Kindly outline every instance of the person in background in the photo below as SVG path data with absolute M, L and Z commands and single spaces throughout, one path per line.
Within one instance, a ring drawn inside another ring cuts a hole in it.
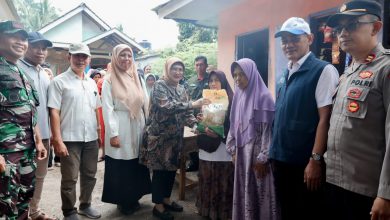
M 330 120 L 329 137 L 327 142 L 326 165 L 326 191 L 327 199 L 326 210 L 326 219 L 343 220 L 390 220 L 390 50 L 384 48 L 378 40 L 378 36 L 384 23 L 381 21 L 382 9 L 380 4 L 375 1 L 350 1 L 342 6 L 339 13 L 333 15 L 328 19 L 327 24 L 334 29 L 342 50 L 352 56 L 352 64 L 346 68 L 340 79 L 338 88 L 334 97 L 334 104 Z
M 244 58 L 232 63 L 231 67 L 231 71 L 236 87 L 231 107 L 230 122 L 230 128 L 226 144 L 227 150 L 232 156 L 235 169 L 234 180 L 233 209 L 232 220 L 252 220 L 257 219 L 278 220 L 280 216 L 277 204 L 274 184 L 274 180 L 268 154 L 272 136 L 272 127 L 275 111 L 275 105 L 272 97 L 268 89 L 262 79 L 255 63 L 248 58 Z
M 70 66 L 68 70 L 54 78 L 49 87 L 49 93 L 48 106 L 50 109 L 50 116 L 53 144 L 56 155 L 61 156 L 61 188 L 62 210 L 65 220 L 79 220 L 77 213 L 92 219 L 96 219 L 101 217 L 100 212 L 91 206 L 92 193 L 96 183 L 96 178 L 98 154 L 98 144 L 101 142 L 100 135 L 98 108 L 101 107 L 101 103 L 96 84 L 92 79 L 86 76 L 84 71 L 90 62 L 90 51 L 87 45 L 80 43 L 74 43 L 69 45 L 69 53 L 68 58 L 70 62 Z M 76 199 L 76 185 L 80 173 L 80 197 L 79 210 L 75 209 Z
M 52 42 L 46 39 L 43 35 L 38 32 L 30 32 L 28 35 L 28 39 L 29 47 L 24 57 L 18 61 L 18 65 L 26 74 L 38 92 L 40 104 L 37 108 L 38 116 L 38 124 L 41 134 L 42 142 L 47 152 L 50 152 L 50 135 L 49 112 L 47 106 L 48 89 L 50 82 L 50 80 L 46 72 L 40 65 L 44 63 L 48 53 L 48 47 L 52 47 Z M 47 215 L 39 209 L 39 202 L 40 202 L 43 189 L 44 180 L 48 170 L 48 164 L 49 156 L 43 160 L 37 160 L 37 167 L 35 173 L 35 187 L 34 194 L 30 203 L 30 210 L 29 215 L 32 220 L 50 220 L 54 219 Z
M 233 97 L 233 92 L 226 78 L 226 74 L 221 71 L 216 70 L 211 72 L 209 78 L 209 82 L 208 82 L 210 89 L 215 90 L 223 89 L 227 92 L 229 103 L 228 110 L 226 113 L 224 124 L 224 137 L 221 137 L 210 129 L 206 128 L 206 135 L 219 144 L 218 148 L 213 152 L 209 152 L 205 150 L 199 149 L 199 170 L 198 174 L 199 180 L 199 185 L 196 203 L 196 206 L 201 216 L 210 218 L 212 220 L 227 220 L 232 218 L 233 195 L 234 177 L 234 168 L 231 155 L 227 152 L 225 142 L 229 131 L 230 125 L 229 116 L 230 118 L 230 109 Z M 209 139 L 204 141 L 206 141 L 210 143 Z
M 154 83 L 157 81 L 156 76 L 150 73 L 148 75 L 147 73 L 145 77 L 146 85 L 146 89 L 149 96 L 151 95 L 151 93 Z
M 324 203 L 325 165 L 323 155 L 326 150 L 327 133 L 329 126 L 329 121 L 332 104 L 332 95 L 337 86 L 339 74 L 334 66 L 317 58 L 310 50 L 313 38 L 309 25 L 303 18 L 291 17 L 284 22 L 280 31 L 275 34 L 276 38 L 281 36 L 281 47 L 286 57 L 289 61 L 280 81 L 276 99 L 276 111 L 273 132 L 272 144 L 270 150 L 277 194 L 281 207 L 282 219 L 294 219 L 311 220 L 315 215 L 318 220 L 324 219 L 324 215 L 317 214 L 325 212 Z
M 164 220 L 173 220 L 174 216 L 168 211 L 183 212 L 183 207 L 170 199 L 176 173 L 179 166 L 179 157 L 182 146 L 185 125 L 193 127 L 197 121 L 191 111 L 195 108 L 200 108 L 205 104 L 211 103 L 209 100 L 200 99 L 193 102 L 189 100 L 185 90 L 178 82 L 183 78 L 184 70 L 184 64 L 180 59 L 172 57 L 168 59 L 165 64 L 164 75 L 163 79 L 156 82 L 152 90 L 150 113 L 146 125 L 144 133 L 143 142 L 140 153 L 140 162 L 148 167 L 153 172 L 152 183 L 152 202 L 156 204 L 153 209 L 153 215 Z
M 148 65 L 144 66 L 143 71 L 145 75 L 153 73 L 152 72 L 152 68 L 150 64 L 146 64 Z
M 48 63 L 46 62 L 41 65 L 41 66 L 48 76 L 51 81 L 54 77 L 54 75 L 51 69 L 50 70 L 51 65 Z
M 34 190 L 35 172 L 35 157 L 38 161 L 46 159 L 47 152 L 41 140 L 39 128 L 37 125 L 37 107 L 39 103 L 38 93 L 25 74 L 17 65 L 17 61 L 24 56 L 27 50 L 28 44 L 27 40 L 28 36 L 27 32 L 23 29 L 23 25 L 14 21 L 1 21 L 0 27 L 0 129 L 0 218 L 10 219 L 28 219 L 29 207 L 29 203 L 33 195 Z
M 208 66 L 207 59 L 205 56 L 197 56 L 194 61 L 195 67 L 195 69 L 197 74 L 189 79 L 186 83 L 186 81 L 181 82 L 182 86 L 183 84 L 185 88 L 188 88 L 189 94 L 191 100 L 197 100 L 201 98 L 202 98 L 202 93 L 203 89 L 208 89 L 209 73 L 205 72 Z M 190 161 L 186 169 L 187 172 L 197 171 L 199 166 L 199 159 L 198 152 L 192 152 L 188 155 L 190 156 Z M 200 111 L 199 109 L 195 109 L 193 114 L 197 115 Z
M 140 164 L 138 158 L 146 116 L 145 114 L 148 109 L 148 98 L 145 93 L 139 80 L 135 66 L 132 49 L 128 45 L 120 44 L 113 48 L 111 64 L 112 64 L 112 70 L 108 72 L 103 83 L 102 96 L 103 115 L 106 122 L 106 140 L 110 140 L 105 143 L 105 171 L 102 201 L 115 204 L 121 213 L 127 215 L 131 214 L 140 209 L 139 199 L 143 196 L 150 193 L 151 182 L 148 169 L 144 165 Z
M 100 132 L 101 142 L 99 146 L 99 147 L 102 151 L 101 157 L 100 155 L 98 161 L 99 162 L 101 162 L 105 160 L 105 125 L 103 115 L 102 107 L 100 107 L 99 109 L 98 107 L 99 121 L 101 129 Z M 101 77 L 97 83 L 98 92 L 101 99 L 102 94 L 102 90 L 104 79 L 104 77 Z M 104 73 L 101 75 L 106 75 L 106 71 L 102 70 L 100 71 Z
M 88 72 L 90 72 L 90 78 L 94 80 L 97 85 L 98 81 L 102 78 L 100 71 L 95 69 L 92 69 Z

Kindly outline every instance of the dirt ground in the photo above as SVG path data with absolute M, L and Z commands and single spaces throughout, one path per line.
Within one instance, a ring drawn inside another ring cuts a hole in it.
M 104 162 L 98 162 L 97 183 L 94 190 L 92 198 L 92 206 L 100 210 L 102 214 L 101 220 L 122 220 L 126 219 L 143 220 L 158 220 L 152 214 L 153 204 L 151 201 L 151 195 L 146 195 L 140 200 L 141 206 L 140 210 L 132 215 L 126 216 L 123 215 L 117 210 L 116 205 L 101 202 L 101 198 L 103 185 L 104 169 Z M 45 179 L 42 199 L 40 205 L 41 209 L 48 214 L 56 217 L 59 219 L 64 219 L 61 210 L 60 185 L 61 176 L 59 167 L 54 167 L 54 169 L 49 171 Z M 180 213 L 173 213 L 176 220 L 195 220 L 206 219 L 199 216 L 196 212 L 195 204 L 197 187 L 193 189 L 186 191 L 186 201 L 178 201 L 182 205 L 184 206 L 184 212 Z M 176 202 L 178 198 L 178 185 L 176 181 L 174 186 L 172 198 Z M 191 173 L 189 175 L 195 178 L 197 174 Z M 79 187 L 77 187 L 77 195 L 79 195 Z M 88 219 L 81 216 L 78 216 L 82 219 Z M 78 202 L 75 206 L 78 207 Z

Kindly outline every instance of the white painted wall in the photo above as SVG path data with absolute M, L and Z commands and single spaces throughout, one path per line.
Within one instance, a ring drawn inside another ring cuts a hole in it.
M 96 36 L 102 34 L 104 31 L 100 29 L 98 25 L 93 22 L 88 16 L 83 16 L 82 19 L 82 26 L 83 30 L 82 33 L 82 37 L 83 41 L 84 41 L 91 38 Z
M 6 1 L 7 0 L 0 0 L 0 20 L 16 20 L 15 16 L 14 15 L 9 7 L 9 6 Z
M 82 24 L 83 26 L 82 19 L 82 15 L 83 14 L 79 13 L 78 14 L 69 19 L 61 24 L 53 28 L 44 34 L 45 37 L 54 42 L 65 42 L 69 43 L 78 42 L 82 42 L 83 38 L 81 37 L 83 36 L 82 31 L 83 33 Z

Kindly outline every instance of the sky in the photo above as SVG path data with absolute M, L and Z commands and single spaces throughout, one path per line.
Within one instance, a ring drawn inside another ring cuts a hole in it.
M 135 38 L 137 42 L 141 42 L 143 40 L 147 40 L 152 43 L 152 50 L 167 48 L 165 47 L 175 46 L 178 41 L 178 28 L 175 21 L 168 19 L 160 19 L 155 12 L 150 10 L 153 8 L 168 1 L 169 0 L 50 0 L 52 6 L 61 10 L 59 14 L 62 15 L 75 8 L 83 2 L 103 20 L 112 27 L 115 27 L 122 24 L 125 33 L 130 37 Z

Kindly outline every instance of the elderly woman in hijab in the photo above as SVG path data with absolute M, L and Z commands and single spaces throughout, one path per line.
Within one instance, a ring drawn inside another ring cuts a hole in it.
M 201 216 L 207 217 L 212 220 L 226 220 L 232 218 L 233 190 L 234 172 L 234 165 L 231 163 L 232 157 L 226 150 L 226 140 L 225 138 L 229 132 L 230 124 L 229 118 L 230 114 L 230 109 L 233 97 L 233 92 L 226 78 L 225 73 L 217 70 L 215 71 L 211 71 L 208 84 L 211 90 L 217 90 L 224 89 L 227 93 L 229 101 L 228 111 L 226 113 L 224 124 L 224 138 L 218 135 L 210 129 L 206 127 L 206 133 L 207 137 L 204 141 L 206 146 L 213 145 L 218 147 L 203 149 L 199 145 L 199 171 L 198 175 L 199 179 L 199 187 L 196 205 Z M 205 136 L 199 135 L 198 138 L 199 139 Z M 198 140 L 198 145 L 200 144 Z
M 185 125 L 192 127 L 197 121 L 192 113 L 192 109 L 199 108 L 203 105 L 211 101 L 204 99 L 200 99 L 193 102 L 189 100 L 185 90 L 179 82 L 183 77 L 185 68 L 183 62 L 177 58 L 169 58 L 165 64 L 164 78 L 156 82 L 152 90 L 150 112 L 144 135 L 144 141 L 140 156 L 140 161 L 145 164 L 153 171 L 152 184 L 152 200 L 155 205 L 153 211 L 153 215 L 164 220 L 170 220 L 175 217 L 168 211 L 183 212 L 183 207 L 170 199 L 176 173 L 179 166 L 179 155 L 181 150 L 184 130 Z
M 276 201 L 275 190 L 273 183 L 273 177 L 270 171 L 270 163 L 268 159 L 268 154 L 272 133 L 272 125 L 275 110 L 274 101 L 268 89 L 265 85 L 258 71 L 255 63 L 249 59 L 245 58 L 234 62 L 231 66 L 231 71 L 236 86 L 231 108 L 230 123 L 230 128 L 227 140 L 227 149 L 233 157 L 233 162 L 235 166 L 233 204 L 233 214 L 232 219 L 237 220 L 242 220 L 265 219 L 270 220 L 279 219 L 279 213 Z
M 145 124 L 145 113 L 148 108 L 148 102 L 136 72 L 132 49 L 127 45 L 121 44 L 114 47 L 112 54 L 111 67 L 103 83 L 102 91 L 103 115 L 105 123 L 105 170 L 102 200 L 104 202 L 116 204 L 118 209 L 124 214 L 132 214 L 140 208 L 139 199 L 144 195 L 150 193 L 150 185 L 151 183 L 148 169 L 143 165 L 139 164 L 139 151 L 142 140 L 142 134 Z

